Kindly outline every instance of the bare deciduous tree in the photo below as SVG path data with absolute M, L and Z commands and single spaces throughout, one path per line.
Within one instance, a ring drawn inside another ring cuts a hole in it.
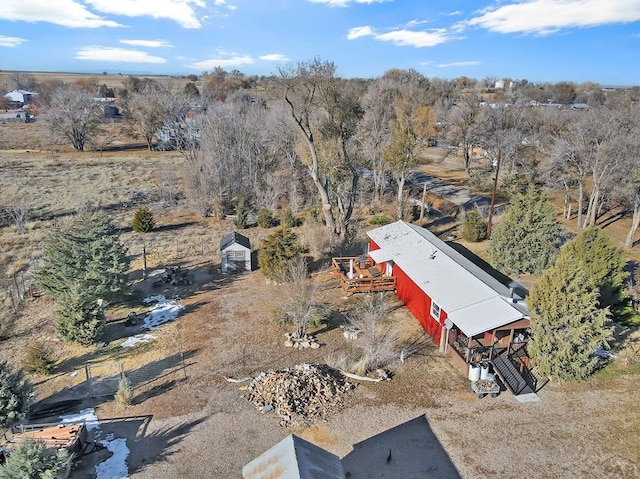
M 279 81 L 283 91 L 284 100 L 289 107 L 291 116 L 302 136 L 306 148 L 307 170 L 316 188 L 322 207 L 325 224 L 331 232 L 344 240 L 347 236 L 347 229 L 355 201 L 359 175 L 352 143 L 356 126 L 362 114 L 359 102 L 353 91 L 346 88 L 346 84 L 335 77 L 335 67 L 333 63 L 315 59 L 309 62 L 299 63 L 296 68 L 281 68 Z
M 387 314 L 384 303 L 384 296 L 372 295 L 365 296 L 361 305 L 348 319 L 350 326 L 361 333 L 355 344 L 362 350 L 362 359 L 358 362 L 359 374 L 364 374 L 375 369 L 385 367 L 398 358 L 398 339 L 394 331 L 393 326 L 387 319 Z
M 85 146 L 99 130 L 100 122 L 104 115 L 102 106 L 91 94 L 76 86 L 65 86 L 56 90 L 53 94 L 45 116 L 50 131 L 53 137 L 58 140 L 68 141 L 77 151 L 83 151 Z

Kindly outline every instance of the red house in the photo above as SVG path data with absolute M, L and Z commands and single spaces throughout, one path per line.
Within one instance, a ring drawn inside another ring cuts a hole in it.
M 400 220 L 368 232 L 370 240 L 369 256 L 377 263 L 387 263 L 387 269 L 397 278 L 396 293 L 433 339 L 458 365 L 466 374 L 470 363 L 489 361 L 502 354 L 511 355 L 524 344 L 525 332 L 529 325 L 529 313 L 522 296 L 516 294 L 516 288 L 504 284 L 427 230 Z

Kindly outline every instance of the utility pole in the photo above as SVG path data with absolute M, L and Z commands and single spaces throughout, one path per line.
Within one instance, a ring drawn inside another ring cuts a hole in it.
M 501 158 L 501 149 L 498 149 L 498 153 L 497 160 L 495 166 L 495 173 L 494 182 L 491 200 L 489 211 L 487 227 L 487 237 L 489 238 L 491 237 L 492 225 L 493 214 L 495 203 L 496 196 L 497 192 L 498 180 Z

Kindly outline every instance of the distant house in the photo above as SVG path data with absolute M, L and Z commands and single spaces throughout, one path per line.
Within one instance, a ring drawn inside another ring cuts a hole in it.
M 493 275 L 424 228 L 400 221 L 369 231 L 369 255 L 376 264 L 386 263 L 396 280 L 396 294 L 417 319 L 424 329 L 440 347 L 442 352 L 446 352 L 465 374 L 474 362 L 493 361 L 494 367 L 499 368 L 503 362 L 506 369 L 513 358 L 513 353 L 525 345 L 526 331 L 529 326 L 529 312 L 523 298 L 527 292 L 521 286 L 505 277 L 500 280 L 496 271 Z M 525 389 L 526 383 L 521 382 L 516 369 L 513 384 L 507 384 L 515 394 Z
M 243 467 L 242 472 L 243 479 L 274 479 L 278 478 L 287 479 L 345 479 L 345 473 L 339 457 L 322 448 L 311 443 L 295 435 L 291 434 Z
M 26 91 L 27 90 L 12 90 L 4 95 L 7 100 L 11 106 L 16 107 L 22 107 L 31 104 L 34 100 L 38 93 Z
M 249 238 L 236 232 L 232 232 L 222 238 L 220 242 L 221 269 L 223 273 L 245 271 L 251 271 L 252 267 L 251 260 L 251 250 Z

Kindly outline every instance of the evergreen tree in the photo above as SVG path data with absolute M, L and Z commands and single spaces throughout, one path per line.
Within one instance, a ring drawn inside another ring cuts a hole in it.
M 240 197 L 237 201 L 235 207 L 235 213 L 236 217 L 234 221 L 234 226 L 239 229 L 245 229 L 248 225 L 248 221 L 249 209 L 244 198 Z
M 528 351 L 533 362 L 541 374 L 554 380 L 575 379 L 585 378 L 595 370 L 599 360 L 594 352 L 599 346 L 608 347 L 607 341 L 612 338 L 612 329 L 609 325 L 608 309 L 598 308 L 598 290 L 580 264 L 565 257 L 560 257 L 555 265 L 545 270 L 532 289 L 527 301 L 531 314 L 530 328 L 531 339 L 528 345 Z
M 621 250 L 617 248 L 603 230 L 592 227 L 582 232 L 562 247 L 558 257 L 579 262 L 586 274 L 599 291 L 599 303 L 602 308 L 620 303 L 624 298 L 625 294 L 624 285 L 629 273 L 625 272 L 626 261 Z
M 156 226 L 155 219 L 153 213 L 147 206 L 142 206 L 137 208 L 134 214 L 132 222 L 132 228 L 134 232 L 141 233 L 147 233 L 153 230 Z
M 297 226 L 297 220 L 290 207 L 286 207 L 282 212 L 280 218 L 280 225 L 284 228 L 291 228 Z
M 463 232 L 462 234 L 464 239 L 471 242 L 477 242 L 485 240 L 487 237 L 487 225 L 478 209 L 474 208 L 466 213 L 466 217 L 463 226 Z
M 94 344 L 98 339 L 104 325 L 105 318 L 103 306 L 100 301 L 77 289 L 74 289 L 69 292 L 63 294 L 59 301 L 58 309 L 54 313 L 57 323 L 56 331 L 63 340 L 84 345 Z
M 539 273 L 553 262 L 562 241 L 562 231 L 553 206 L 543 194 L 534 187 L 530 187 L 524 194 L 516 194 L 512 199 L 510 207 L 493 230 L 491 241 L 489 248 L 494 268 L 509 274 L 520 272 Z
M 43 249 L 42 262 L 36 274 L 40 286 L 57 301 L 74 288 L 93 299 L 109 299 L 121 292 L 125 284 L 129 265 L 125 250 L 113 225 L 104 213 L 82 213 L 72 218 L 57 228 L 47 239 Z
M 24 438 L 19 441 L 15 450 L 9 455 L 4 464 L 0 465 L 0 479 L 56 479 L 62 477 L 64 472 L 66 463 L 68 459 L 68 455 L 64 449 L 55 450 L 47 447 L 44 441 L 35 441 L 30 438 Z
M 6 362 L 2 361 L 0 364 L 0 427 L 5 427 L 9 426 L 23 418 L 26 414 L 33 398 L 33 393 L 31 384 L 25 379 L 21 370 L 16 371 Z
M 279 282 L 285 281 L 287 276 L 287 272 L 291 267 L 292 261 L 301 254 L 303 250 L 302 246 L 298 243 L 296 234 L 289 228 L 281 227 L 264 239 L 262 246 L 258 254 L 258 263 L 264 275 L 270 279 Z

